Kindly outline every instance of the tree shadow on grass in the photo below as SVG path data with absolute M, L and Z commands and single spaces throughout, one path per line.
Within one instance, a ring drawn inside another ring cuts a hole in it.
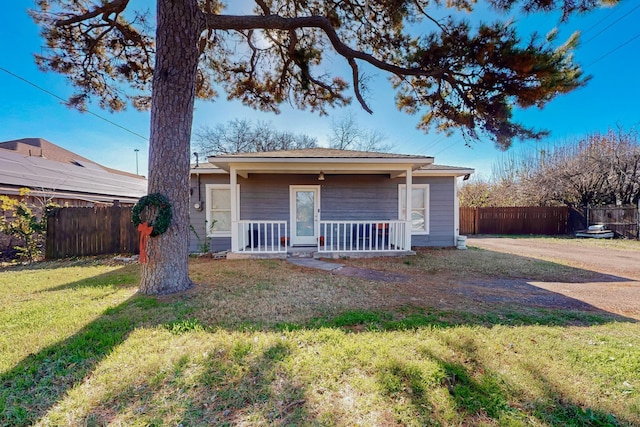
M 162 371 L 134 382 L 101 401 L 98 408 L 86 414 L 77 423 L 87 425 L 107 425 L 122 423 L 117 418 L 123 414 L 130 414 L 140 425 L 166 425 L 202 426 L 261 425 L 300 425 L 305 423 L 309 416 L 306 407 L 303 388 L 295 384 L 280 371 L 279 364 L 291 353 L 288 345 L 278 342 L 261 349 L 254 348 L 251 341 L 241 340 L 227 343 L 202 359 L 196 354 L 185 352 Z M 196 374 L 190 372 L 193 364 L 205 368 Z
M 162 414 L 153 410 L 156 403 L 161 404 L 168 399 L 174 407 L 184 413 L 183 425 L 232 425 L 245 416 L 259 416 L 273 424 L 292 425 L 307 418 L 303 389 L 293 384 L 278 372 L 277 366 L 289 353 L 289 347 L 279 342 L 259 353 L 248 343 L 241 342 L 210 355 L 205 365 L 209 367 L 195 383 L 200 392 L 181 395 L 180 383 L 185 376 L 191 355 L 185 352 L 167 371 L 136 379 L 143 382 L 134 384 L 135 390 L 129 390 L 125 378 L 121 384 L 113 384 L 99 402 L 86 413 L 68 416 L 65 422 L 71 425 L 107 425 L 123 413 L 133 414 L 134 418 L 153 424 L 164 424 Z M 104 311 L 100 316 L 77 331 L 74 335 L 26 357 L 9 370 L 0 375 L 0 425 L 23 426 L 35 424 L 66 399 L 71 390 L 88 382 L 102 361 L 127 341 L 133 332 L 145 328 L 150 334 L 155 326 L 163 326 L 170 335 L 179 335 L 202 329 L 198 321 L 191 316 L 192 309 L 184 304 L 180 295 L 161 299 L 139 295 L 134 295 L 125 301 Z M 116 278 L 130 274 L 129 267 L 52 288 L 46 292 L 90 287 L 105 288 L 109 287 L 132 286 L 130 281 L 122 285 Z M 163 353 L 159 357 L 168 357 Z
M 421 349 L 423 356 L 436 363 L 437 367 L 430 372 L 392 357 L 378 372 L 378 381 L 384 393 L 392 399 L 408 402 L 412 410 L 411 419 L 421 425 L 519 425 L 540 424 L 558 426 L 609 426 L 634 425 L 632 420 L 620 419 L 605 410 L 581 406 L 556 387 L 553 380 L 536 368 L 530 369 L 536 383 L 531 386 L 538 386 L 546 392 L 535 400 L 513 389 L 519 386 L 510 383 L 510 375 L 497 372 L 488 367 L 473 349 L 474 345 L 467 343 L 454 347 L 465 363 L 446 360 L 427 349 Z
M 0 272 L 15 271 L 15 272 L 26 271 L 35 271 L 68 267 L 99 265 L 104 265 L 106 260 L 107 262 L 111 260 L 112 256 L 100 255 L 91 257 L 71 258 L 51 260 L 47 260 L 32 262 L 6 264 L 5 266 L 0 266 Z
M 0 394 L 0 425 L 32 425 L 64 396 L 66 392 L 85 379 L 100 361 L 127 338 L 131 331 L 140 326 L 152 324 L 167 315 L 167 307 L 162 308 L 154 298 L 135 295 L 117 306 L 106 309 L 101 316 L 84 326 L 73 335 L 34 354 L 29 355 L 11 369 L 0 375 L 0 383 L 2 387 Z M 49 291 L 80 288 L 90 286 L 104 287 L 109 286 L 123 286 L 112 283 L 118 272 L 110 272 L 57 287 Z M 124 286 L 132 286 L 130 282 Z
M 215 399 L 209 407 L 207 425 L 237 425 L 252 417 L 262 419 L 272 425 L 296 425 L 305 424 L 308 416 L 304 394 L 304 388 L 293 383 L 277 366 L 291 354 L 290 346 L 282 342 L 272 345 L 256 357 L 253 353 L 250 342 L 233 345 L 227 356 L 210 355 L 207 365 L 209 369 L 203 374 L 203 382 L 209 390 L 214 390 L 219 399 Z M 236 375 L 230 368 L 234 362 L 249 366 L 242 375 Z
M 113 288 L 117 288 L 121 286 L 132 286 L 131 283 L 137 283 L 139 276 L 140 266 L 133 264 L 127 265 L 112 271 L 78 281 L 47 288 L 39 292 L 41 293 L 48 292 L 56 292 L 71 289 L 94 288 L 104 288 L 108 287 Z

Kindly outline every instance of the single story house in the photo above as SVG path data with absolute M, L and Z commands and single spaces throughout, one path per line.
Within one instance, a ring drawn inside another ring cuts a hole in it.
M 411 254 L 411 248 L 423 246 L 450 247 L 456 245 L 459 232 L 458 203 L 456 179 L 474 173 L 470 168 L 435 165 L 433 157 L 384 153 L 315 148 L 296 150 L 209 156 L 208 162 L 191 165 L 191 224 L 196 233 L 191 234 L 190 249 L 196 253 L 204 236 L 209 238 L 211 251 L 229 251 L 229 257 L 256 256 L 283 256 L 299 247 L 312 247 L 316 256 L 334 256 Z

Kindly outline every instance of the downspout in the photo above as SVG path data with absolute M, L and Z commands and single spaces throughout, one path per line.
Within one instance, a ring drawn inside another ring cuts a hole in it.
M 406 196 L 405 205 L 406 209 L 405 216 L 405 250 L 411 250 L 412 244 L 412 183 L 413 179 L 412 174 L 412 169 L 410 166 L 406 171 L 406 179 L 405 183 L 406 189 Z
M 194 209 L 199 212 L 203 209 L 201 194 L 201 185 L 199 167 L 199 157 L 197 152 L 194 152 L 193 154 L 195 158 L 195 164 L 194 169 L 197 169 L 196 173 L 197 183 L 197 200 L 194 204 Z M 206 234 L 206 229 L 205 232 Z
M 238 225 L 239 213 L 237 207 L 239 207 L 239 204 L 237 200 L 238 195 L 237 192 L 237 171 L 235 166 L 231 166 L 229 171 L 230 173 L 230 184 L 231 206 L 231 249 L 233 253 L 239 252 L 239 244 Z
M 198 170 L 197 175 L 197 180 L 198 198 L 198 203 L 201 203 L 201 191 L 200 178 L 200 174 Z
M 197 178 L 198 198 L 198 202 L 201 203 L 201 197 L 200 178 L 200 174 L 198 170 L 197 174 Z M 199 166 L 199 157 L 197 152 L 194 152 L 195 159 L 195 163 L 196 163 L 194 168 L 196 168 L 196 170 Z

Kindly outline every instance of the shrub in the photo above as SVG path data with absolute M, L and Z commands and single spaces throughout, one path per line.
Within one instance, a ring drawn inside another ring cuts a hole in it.
M 13 246 L 18 258 L 29 261 L 34 261 L 42 254 L 43 242 L 46 231 L 47 214 L 55 206 L 49 202 L 43 203 L 43 209 L 39 216 L 34 210 L 34 203 L 30 201 L 30 190 L 26 188 L 21 188 L 19 198 L 15 198 L 4 195 L 0 196 L 0 210 L 3 214 L 0 218 L 0 232 L 17 239 L 20 243 Z

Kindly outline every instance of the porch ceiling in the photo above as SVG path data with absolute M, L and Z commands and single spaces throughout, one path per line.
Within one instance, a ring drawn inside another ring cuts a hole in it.
M 407 170 L 416 170 L 433 162 L 433 160 L 425 158 L 422 162 L 407 162 L 407 159 L 391 162 L 387 161 L 383 162 L 377 161 L 360 162 L 344 161 L 348 159 L 329 159 L 332 161 L 325 161 L 328 159 L 311 159 L 303 161 L 289 162 L 284 162 L 280 159 L 276 161 L 261 161 L 249 162 L 245 161 L 239 162 L 224 162 L 212 161 L 213 164 L 226 171 L 235 170 L 238 175 L 246 177 L 250 174 L 262 173 L 277 174 L 318 174 L 322 172 L 327 175 L 336 174 L 388 174 L 393 177 L 406 176 Z

